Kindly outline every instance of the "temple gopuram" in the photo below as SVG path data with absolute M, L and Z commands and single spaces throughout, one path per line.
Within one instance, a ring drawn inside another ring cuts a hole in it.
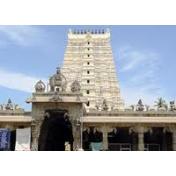
M 31 112 L 27 112 L 14 103 L 9 99 L 7 103 L 0 106 L 0 150 L 5 151 L 176 151 L 176 108 L 174 100 L 167 103 L 162 98 L 158 98 L 153 106 L 145 105 L 142 99 L 127 108 L 120 94 L 120 87 L 115 67 L 111 44 L 111 34 L 109 30 L 106 30 L 69 30 L 68 35 L 68 41 L 63 61 L 63 67 L 57 68 L 55 73 L 49 79 L 47 84 L 40 80 L 34 86 L 34 91 L 25 102 L 32 104 Z

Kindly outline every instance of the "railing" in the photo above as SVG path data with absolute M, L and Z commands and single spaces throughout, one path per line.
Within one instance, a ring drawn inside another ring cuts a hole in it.
M 160 151 L 160 145 L 158 144 L 145 144 L 144 147 L 144 151 Z
M 85 115 L 92 116 L 101 116 L 105 114 L 111 116 L 118 116 L 116 117 L 120 116 L 135 117 L 133 116 L 138 117 L 142 117 L 140 118 L 145 117 L 174 117 L 176 116 L 176 112 L 168 111 L 165 112 L 161 111 L 141 111 L 143 112 L 137 111 L 122 111 L 114 110 L 112 111 L 98 111 L 100 112 L 94 111 L 89 112 Z
M 110 143 L 109 142 L 108 147 L 110 151 L 132 151 L 134 146 L 132 144 L 128 143 Z M 144 147 L 144 151 L 160 151 L 160 145 L 158 144 L 145 144 Z M 137 151 L 137 148 L 136 149 Z
M 132 144 L 128 143 L 109 143 L 109 144 L 108 148 L 109 146 L 109 150 L 114 151 L 131 151 L 132 149 Z

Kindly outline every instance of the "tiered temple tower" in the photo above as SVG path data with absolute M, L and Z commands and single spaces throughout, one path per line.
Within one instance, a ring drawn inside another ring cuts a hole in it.
M 106 31 L 102 30 L 89 31 L 83 30 L 79 31 L 75 31 L 69 30 L 68 37 L 68 42 L 64 58 L 64 63 L 62 68 L 62 72 L 65 76 L 68 83 L 68 87 L 76 80 L 80 82 L 81 87 L 81 91 L 84 96 L 88 98 L 88 101 L 86 107 L 87 110 L 91 108 L 92 109 L 107 110 L 123 110 L 124 106 L 123 102 L 120 96 L 120 90 L 116 72 L 115 69 L 115 65 L 113 60 L 113 56 L 110 41 L 110 31 L 107 29 Z

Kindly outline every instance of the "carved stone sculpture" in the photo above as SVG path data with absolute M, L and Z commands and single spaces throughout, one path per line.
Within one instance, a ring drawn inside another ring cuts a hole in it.
M 44 83 L 40 80 L 40 81 L 37 82 L 35 86 L 35 91 L 37 92 L 41 92 L 39 93 L 45 92 L 46 87 Z
M 58 102 L 62 101 L 62 99 L 60 95 L 56 92 L 52 97 L 50 100 L 51 101 L 60 101 Z
M 81 88 L 80 84 L 76 79 L 71 85 L 71 91 L 74 92 L 80 92 Z
M 150 106 L 149 105 L 145 105 L 146 111 L 149 111 L 150 110 Z
M 131 105 L 130 107 L 132 111 L 135 111 L 135 105 Z
M 137 106 L 136 111 L 144 111 L 144 106 L 141 99 L 138 101 L 138 102 Z
M 6 106 L 5 107 L 6 110 L 13 110 L 13 105 L 11 99 L 8 99 L 8 102 Z
M 176 110 L 175 101 L 170 101 L 170 111 L 175 111 Z
M 104 99 L 102 105 L 102 109 L 103 111 L 107 111 L 108 109 L 107 101 Z
M 51 90 L 51 92 L 62 92 L 66 90 L 66 88 L 67 82 L 65 76 L 61 73 L 60 68 L 57 68 L 57 70 L 56 74 L 55 74 L 50 78 L 49 82 Z

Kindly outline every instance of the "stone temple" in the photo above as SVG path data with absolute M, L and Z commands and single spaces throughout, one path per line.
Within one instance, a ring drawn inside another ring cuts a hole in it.
M 170 101 L 168 105 L 161 97 L 156 101 L 154 106 L 143 105 L 142 99 L 129 107 L 125 106 L 120 94 L 120 88 L 115 68 L 114 60 L 111 45 L 110 31 L 108 30 L 84 30 L 74 31 L 70 30 L 68 33 L 68 42 L 65 53 L 63 66 L 56 69 L 56 73 L 51 76 L 46 86 L 41 79 L 34 85 L 35 90 L 25 102 L 33 104 L 31 112 L 26 112 L 21 108 L 9 99 L 7 103 L 0 106 L 0 150 L 6 150 L 17 151 L 21 150 L 28 151 L 65 151 L 72 150 L 77 151 L 81 150 L 90 151 L 176 151 L 176 107 L 174 101 Z

